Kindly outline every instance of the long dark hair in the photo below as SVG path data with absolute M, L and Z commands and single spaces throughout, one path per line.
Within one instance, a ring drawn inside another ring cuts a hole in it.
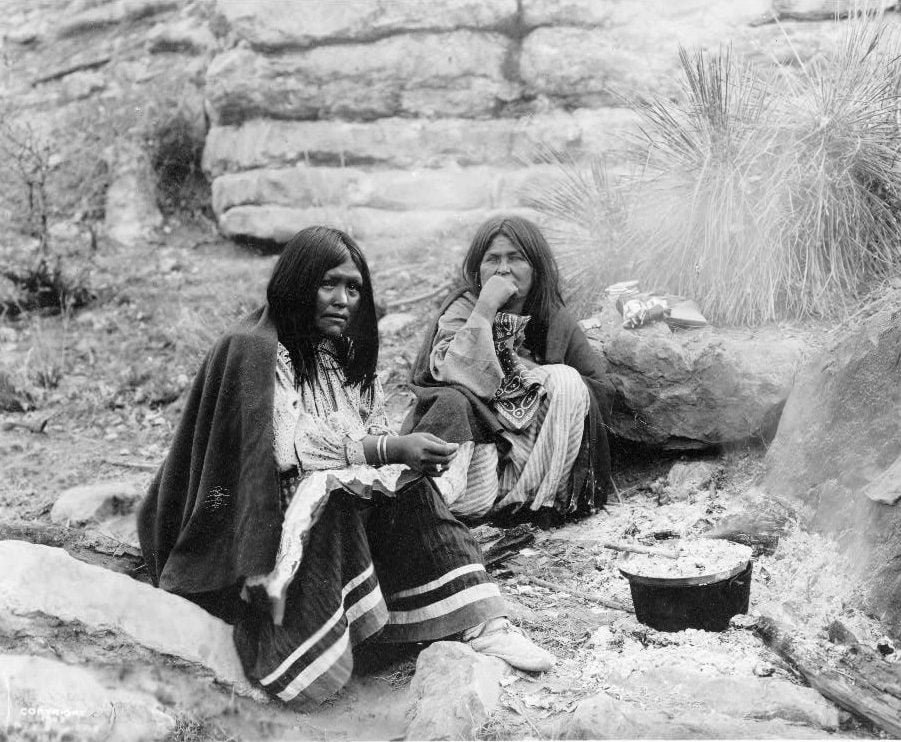
M 361 384 L 365 390 L 371 390 L 376 372 L 379 340 L 372 285 L 367 263 L 359 246 L 350 236 L 339 230 L 322 225 L 302 229 L 287 242 L 274 268 L 267 287 L 267 298 L 270 314 L 276 327 L 279 340 L 289 352 L 297 384 L 315 379 L 316 372 L 314 353 L 319 337 L 315 325 L 317 292 L 324 274 L 350 258 L 362 276 L 360 302 L 353 320 L 338 343 L 339 359 L 344 368 L 347 381 L 352 384 Z
M 483 258 L 494 239 L 499 235 L 503 235 L 519 248 L 533 269 L 532 285 L 524 303 L 523 313 L 532 316 L 526 330 L 525 344 L 534 352 L 544 354 L 548 328 L 552 311 L 564 305 L 559 286 L 559 273 L 556 261 L 544 236 L 534 223 L 522 217 L 509 215 L 491 218 L 481 225 L 474 236 L 464 260 L 462 271 L 464 282 L 476 296 L 480 291 L 479 269 Z

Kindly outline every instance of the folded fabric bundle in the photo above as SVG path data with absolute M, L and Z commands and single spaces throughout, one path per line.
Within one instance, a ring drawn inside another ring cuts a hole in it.
M 680 296 L 645 293 L 622 297 L 617 300 L 617 307 L 623 318 L 623 327 L 629 329 L 640 327 L 655 321 L 664 320 L 670 328 L 686 329 L 704 326 L 708 323 L 695 302 Z
M 704 326 L 708 324 L 706 319 L 695 302 L 691 300 L 684 300 L 670 306 L 669 312 L 665 319 L 666 323 L 671 327 L 676 328 L 687 329 Z

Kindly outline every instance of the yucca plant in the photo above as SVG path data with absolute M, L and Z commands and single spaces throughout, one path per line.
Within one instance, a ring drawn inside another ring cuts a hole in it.
M 538 144 L 530 154 L 530 161 L 556 166 L 556 175 L 549 181 L 540 181 L 528 188 L 524 195 L 525 204 L 542 212 L 548 217 L 544 230 L 555 251 L 560 268 L 565 298 L 571 310 L 585 317 L 597 307 L 597 287 L 610 284 L 629 274 L 633 267 L 631 256 L 622 250 L 623 234 L 627 219 L 623 189 L 626 180 L 609 172 L 605 158 L 597 155 L 582 163 L 572 156 Z
M 643 125 L 626 152 L 635 173 L 619 185 L 620 201 L 610 195 L 610 179 L 585 179 L 578 164 L 557 159 L 562 175 L 532 197 L 532 205 L 586 233 L 595 255 L 584 264 L 620 266 L 614 279 L 639 278 L 645 288 L 685 295 L 698 301 L 709 318 L 725 324 L 752 324 L 784 318 L 840 315 L 853 306 L 863 291 L 898 269 L 901 252 L 901 171 L 899 163 L 897 36 L 875 21 L 851 21 L 842 44 L 813 63 L 799 64 L 800 69 L 773 74 L 740 61 L 728 51 L 717 54 L 679 52 L 684 92 L 677 102 L 660 99 L 634 103 Z M 615 214 L 607 206 L 618 202 Z

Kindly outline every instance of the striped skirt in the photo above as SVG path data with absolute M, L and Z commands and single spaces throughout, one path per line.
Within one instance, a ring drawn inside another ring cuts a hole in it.
M 499 461 L 497 445 L 490 443 L 466 443 L 461 446 L 447 473 L 438 480 L 438 486 L 452 513 L 460 517 L 476 519 L 505 510 L 514 511 L 525 506 L 532 510 L 556 506 L 565 512 L 572 498 L 569 489 L 573 466 L 580 452 L 590 401 L 587 388 L 577 370 L 562 364 L 538 366 L 534 371 L 540 374 L 547 393 L 531 425 L 519 433 L 505 432 L 501 434 L 510 446 L 504 460 Z
M 246 675 L 280 700 L 309 699 L 320 702 L 335 694 L 349 680 L 353 667 L 352 647 L 370 638 L 382 642 L 419 642 L 446 638 L 506 612 L 498 590 L 486 575 L 479 548 L 467 529 L 453 517 L 429 480 L 421 479 L 401 490 L 394 498 L 378 495 L 366 502 L 343 491 L 333 491 L 312 531 L 300 568 L 289 586 L 281 626 L 273 623 L 267 599 L 261 588 L 251 589 L 251 607 L 235 625 L 235 641 Z

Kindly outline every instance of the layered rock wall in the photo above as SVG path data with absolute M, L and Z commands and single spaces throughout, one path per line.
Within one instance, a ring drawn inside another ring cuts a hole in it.
M 715 48 L 729 40 L 762 59 L 769 41 L 781 33 L 774 25 L 755 25 L 771 11 L 769 0 L 736 3 L 725 0 L 681 2 L 622 0 L 442 0 L 428 4 L 361 0 L 218 0 L 217 7 L 234 43 L 214 59 L 207 72 L 206 96 L 211 124 L 203 163 L 213 182 L 214 206 L 222 231 L 231 236 L 284 242 L 296 229 L 323 220 L 345 228 L 371 247 L 434 244 L 437 240 L 464 244 L 478 222 L 495 211 L 527 211 L 526 185 L 551 174 L 531 165 L 537 144 L 580 158 L 589 153 L 606 153 L 614 163 L 626 133 L 635 129 L 635 117 L 626 106 L 627 97 L 678 94 L 678 46 Z

